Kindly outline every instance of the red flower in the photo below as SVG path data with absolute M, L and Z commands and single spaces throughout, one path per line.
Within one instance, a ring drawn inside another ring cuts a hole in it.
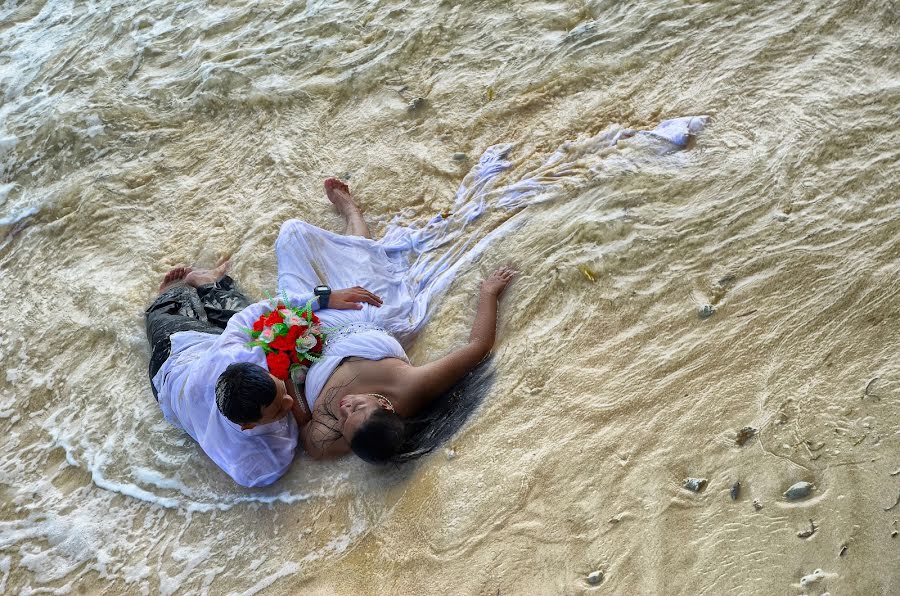
M 283 323 L 283 317 L 278 310 L 274 310 L 265 318 L 265 325 L 269 326 L 281 323 Z
M 318 317 L 314 314 L 311 314 L 311 320 L 313 324 L 318 324 L 320 321 Z
M 300 362 L 299 356 L 296 350 L 294 349 L 289 351 L 290 359 L 292 364 L 299 364 Z
M 261 332 L 264 328 L 265 324 L 265 315 L 262 315 L 255 323 L 254 321 L 253 328 L 252 326 L 253 331 Z
M 271 374 L 283 380 L 287 380 L 289 375 L 289 370 L 291 363 L 290 357 L 286 353 L 280 352 L 269 352 L 266 357 L 268 367 Z
M 323 345 L 321 337 L 315 335 L 316 339 L 316 343 L 314 347 L 310 350 L 313 354 L 320 354 L 322 351 Z
M 297 339 L 306 331 L 306 327 L 302 327 L 296 325 L 289 328 L 287 336 L 291 343 L 292 347 L 295 345 Z
M 295 351 L 295 346 L 294 341 L 290 341 L 289 335 L 282 335 L 277 337 L 272 341 L 268 344 L 270 348 L 281 351 L 287 352 L 291 351 Z

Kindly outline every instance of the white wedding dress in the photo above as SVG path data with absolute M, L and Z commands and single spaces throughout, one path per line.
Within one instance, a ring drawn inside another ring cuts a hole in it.
M 423 226 L 392 224 L 380 241 L 336 234 L 297 220 L 290 220 L 283 225 L 276 244 L 279 288 L 290 296 L 307 296 L 315 286 L 323 284 L 335 289 L 362 286 L 382 298 L 385 303 L 379 308 L 366 304 L 362 310 L 326 310 L 318 313 L 324 328 L 340 329 L 327 339 L 323 359 L 310 367 L 305 384 L 306 398 L 311 408 L 336 367 L 347 357 L 360 357 L 366 359 L 407 358 L 402 345 L 410 341 L 426 321 L 431 300 L 442 292 L 461 268 L 480 255 L 490 242 L 518 223 L 512 220 L 479 238 L 465 229 L 488 208 L 519 209 L 552 197 L 551 190 L 562 181 L 572 161 L 614 146 L 625 140 L 654 154 L 666 153 L 686 147 L 691 139 L 709 121 L 705 115 L 664 121 L 651 131 L 637 131 L 615 127 L 587 140 L 566 143 L 538 169 L 514 184 L 494 190 L 492 184 L 498 174 L 511 166 L 506 157 L 512 145 L 491 146 L 463 181 L 457 193 L 451 217 L 436 216 Z

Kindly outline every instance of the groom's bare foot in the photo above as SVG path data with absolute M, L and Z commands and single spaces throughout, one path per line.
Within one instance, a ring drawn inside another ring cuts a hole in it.
M 230 266 L 230 259 L 225 258 L 218 266 L 212 269 L 200 270 L 192 270 L 183 278 L 186 284 L 196 288 L 200 286 L 214 283 L 220 280 L 225 274 Z
M 190 267 L 179 266 L 170 270 L 165 276 L 159 287 L 159 291 L 160 293 L 182 281 L 193 271 Z

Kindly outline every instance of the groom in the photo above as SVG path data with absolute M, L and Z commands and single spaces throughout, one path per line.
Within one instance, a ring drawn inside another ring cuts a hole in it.
M 269 373 L 263 350 L 245 346 L 250 339 L 245 331 L 270 307 L 267 301 L 250 304 L 248 299 L 236 289 L 232 278 L 225 274 L 230 262 L 224 261 L 214 269 L 204 270 L 176 267 L 166 274 L 159 288 L 159 295 L 145 313 L 146 332 L 151 348 L 149 372 L 152 390 L 166 419 L 189 434 L 216 464 L 243 487 L 267 486 L 282 476 L 292 464 L 298 441 L 298 425 L 307 421 L 310 413 L 294 387 Z M 331 291 L 327 286 L 319 286 L 306 297 L 289 297 L 295 307 L 312 301 L 312 309 L 360 309 L 362 302 L 381 307 L 381 298 L 360 287 Z

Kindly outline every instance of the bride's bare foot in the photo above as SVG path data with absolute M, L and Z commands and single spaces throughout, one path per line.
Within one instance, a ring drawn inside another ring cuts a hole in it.
M 325 180 L 324 184 L 326 195 L 330 201 L 334 204 L 340 214 L 347 217 L 354 211 L 358 211 L 360 209 L 353 199 L 346 183 L 336 178 L 332 177 Z
M 361 210 L 351 195 L 348 186 L 339 179 L 333 177 L 325 180 L 324 184 L 327 197 L 334 204 L 338 211 L 346 219 L 346 225 L 345 234 L 362 236 L 367 238 L 371 237 L 369 230 L 362 216 Z
M 219 265 L 212 269 L 200 270 L 192 270 L 183 278 L 186 284 L 196 288 L 203 285 L 215 283 L 224 276 L 230 266 L 230 259 L 225 258 Z
M 192 271 L 190 267 L 179 266 L 170 270 L 165 276 L 159 287 L 159 292 L 162 292 L 185 279 Z

